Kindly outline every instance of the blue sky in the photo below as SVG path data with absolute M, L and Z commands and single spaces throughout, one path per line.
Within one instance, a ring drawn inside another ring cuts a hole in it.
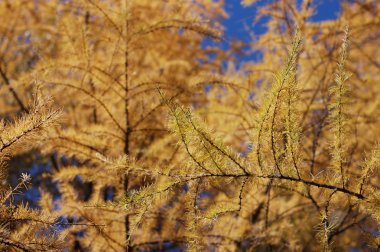
M 237 38 L 249 43 L 250 38 L 245 28 L 247 26 L 255 33 L 253 34 L 259 35 L 265 32 L 265 28 L 264 24 L 269 17 L 267 17 L 263 20 L 254 25 L 253 21 L 255 17 L 257 6 L 266 4 L 270 0 L 259 0 L 256 4 L 249 7 L 245 7 L 240 4 L 240 0 L 225 0 L 227 12 L 228 12 L 230 17 L 224 23 L 226 29 L 225 32 L 225 39 L 230 42 L 233 38 Z M 335 19 L 339 14 L 340 10 L 340 6 L 341 0 L 318 0 L 313 2 L 317 7 L 316 12 L 310 21 L 315 22 L 324 20 L 328 20 Z M 250 60 L 254 59 L 254 56 L 248 56 L 241 60 Z M 297 0 L 301 3 L 303 0 Z
M 240 0 L 226 0 L 226 8 L 231 18 L 225 21 L 226 33 L 226 37 L 238 37 L 244 39 L 249 39 L 249 38 L 244 28 L 244 23 L 248 25 L 252 28 L 255 33 L 260 34 L 266 31 L 263 25 L 265 21 L 259 23 L 255 26 L 251 25 L 256 13 L 257 6 L 266 4 L 270 0 L 264 0 L 258 1 L 258 3 L 249 7 L 245 7 L 240 4 Z M 310 21 L 315 22 L 323 20 L 335 19 L 338 15 L 340 11 L 340 4 L 341 0 L 318 0 L 320 1 L 315 1 L 317 8 L 316 12 Z

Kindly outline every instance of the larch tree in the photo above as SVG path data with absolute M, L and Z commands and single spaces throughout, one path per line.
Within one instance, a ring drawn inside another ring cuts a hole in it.
M 47 213 L 31 209 L 25 204 L 14 204 L 13 199 L 14 195 L 20 192 L 23 187 L 27 186 L 31 179 L 30 175 L 26 174 L 22 174 L 18 184 L 14 187 L 9 187 L 2 183 L 0 190 L 0 249 L 3 251 L 29 251 L 56 250 L 62 247 L 64 232 L 60 233 L 54 231 L 54 226 L 56 223 L 57 215 Z M 42 98 L 38 98 L 32 107 L 28 107 L 28 113 L 17 119 L 13 118 L 6 121 L 1 121 L 0 146 L 0 178 L 2 181 L 6 179 L 7 167 L 7 162 L 12 156 L 21 154 L 42 143 L 51 127 L 57 122 L 60 112 L 56 110 L 46 110 Z
M 49 35 L 52 31 L 46 29 L 51 21 L 51 4 L 41 1 L 38 10 L 32 1 L 19 1 L 1 1 L 0 6 L 2 21 L 0 29 L 1 38 L 0 43 L 0 116 L 1 120 L 0 135 L 0 251 L 28 251 L 57 250 L 62 247 L 64 232 L 60 233 L 56 232 L 55 224 L 58 216 L 45 213 L 31 208 L 27 203 L 21 203 L 16 199 L 24 187 L 28 187 L 33 178 L 24 172 L 13 186 L 9 185 L 10 174 L 15 174 L 20 167 L 20 163 L 16 161 L 22 158 L 33 160 L 35 151 L 44 141 L 49 130 L 56 125 L 60 114 L 59 110 L 50 109 L 50 103 L 47 97 L 43 98 L 32 80 L 25 84 L 19 80 L 29 73 L 37 61 L 36 44 L 31 39 L 33 33 L 41 46 L 45 46 L 45 53 L 50 54 L 53 45 L 49 39 Z M 47 11 L 43 17 L 39 15 L 39 10 Z
M 220 2 L 186 2 L 168 1 L 164 2 L 138 1 L 73 1 L 61 6 L 61 21 L 57 25 L 57 48 L 51 58 L 40 55 L 41 59 L 33 74 L 45 87 L 42 91 L 56 98 L 58 105 L 64 107 L 63 124 L 49 137 L 50 141 L 44 148 L 45 154 L 56 153 L 70 159 L 52 177 L 58 184 L 60 193 L 59 210 L 54 209 L 48 193 L 43 196 L 42 207 L 71 219 L 77 224 L 84 223 L 88 226 L 74 225 L 70 227 L 69 246 L 75 250 L 91 249 L 97 251 L 110 249 L 115 251 L 137 249 L 140 243 L 164 237 L 172 238 L 175 233 L 170 229 L 153 231 L 162 212 L 150 208 L 150 225 L 139 230 L 140 221 L 145 221 L 143 208 L 136 209 L 119 204 L 136 191 L 153 181 L 158 174 L 130 171 L 128 167 L 136 162 L 153 170 L 159 164 L 167 167 L 173 160 L 178 148 L 172 148 L 173 140 L 166 127 L 167 108 L 158 91 L 163 91 L 173 99 L 177 99 L 183 104 L 202 107 L 205 102 L 201 95 L 205 81 L 222 82 L 220 61 L 228 54 L 212 47 L 202 48 L 203 38 L 220 39 L 220 28 L 219 20 L 225 15 Z M 217 58 L 211 59 L 208 54 L 214 54 Z M 71 99 L 63 99 L 62 93 Z M 205 22 L 206 18 L 214 22 Z
M 255 22 L 268 15 L 267 31 L 258 37 L 253 34 L 251 45 L 231 44 L 230 49 L 223 50 L 204 39 L 223 40 L 222 19 L 227 17 L 223 1 L 76 0 L 66 1 L 41 1 L 3 1 L 0 11 L 13 17 L 8 20 L 12 25 L 1 27 L 2 39 L 0 73 L 3 80 L 1 94 L 3 101 L 0 151 L 2 164 L 15 155 L 34 153 L 48 158 L 54 168 L 43 174 L 53 184 L 40 187 L 39 209 L 31 209 L 12 200 L 12 196 L 31 179 L 24 174 L 14 187 L 2 186 L 0 194 L 0 249 L 31 251 L 166 251 L 172 249 L 194 251 L 334 251 L 379 249 L 380 203 L 378 169 L 380 165 L 379 128 L 379 48 L 379 2 L 374 0 L 342 1 L 341 14 L 334 20 L 315 22 L 313 16 L 317 10 L 317 1 L 275 0 L 259 4 L 254 0 L 245 0 L 240 4 L 257 7 Z M 261 59 L 236 65 L 234 59 L 236 51 L 244 50 L 245 46 L 262 55 Z M 1 168 L 1 178 L 6 178 L 7 169 Z

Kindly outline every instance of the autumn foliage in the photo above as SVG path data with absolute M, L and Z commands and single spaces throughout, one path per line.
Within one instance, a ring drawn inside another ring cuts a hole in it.
M 223 22 L 228 16 L 224 1 L 132 0 L 78 0 L 56 1 L 5 0 L 0 2 L 0 12 L 4 20 L 0 29 L 0 251 L 350 251 L 377 251 L 380 247 L 380 192 L 379 188 L 380 140 L 380 60 L 380 3 L 376 0 L 342 0 L 340 14 L 335 20 L 312 21 L 319 1 L 305 0 L 241 1 L 242 5 L 257 9 L 247 24 L 252 26 L 266 18 L 264 34 L 256 35 L 253 28 L 250 43 L 225 38 Z M 260 59 L 240 61 L 240 53 L 260 55 Z

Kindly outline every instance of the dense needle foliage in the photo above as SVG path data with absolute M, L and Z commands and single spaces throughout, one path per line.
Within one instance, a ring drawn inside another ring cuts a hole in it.
M 378 142 L 380 135 L 380 61 L 380 3 L 376 0 L 342 0 L 340 14 L 335 20 L 312 22 L 318 1 L 274 0 L 259 4 L 255 1 L 243 0 L 242 5 L 257 8 L 252 24 L 268 16 L 266 32 L 257 37 L 253 32 L 250 44 L 226 40 L 223 34 L 223 20 L 228 17 L 224 1 L 132 0 L 80 0 L 56 1 L 0 0 L 0 12 L 4 21 L 0 26 L 0 251 L 311 251 L 347 251 L 351 249 L 376 252 L 380 247 L 380 192 L 379 187 L 380 147 Z M 261 56 L 259 60 L 239 62 L 239 54 L 248 50 Z

